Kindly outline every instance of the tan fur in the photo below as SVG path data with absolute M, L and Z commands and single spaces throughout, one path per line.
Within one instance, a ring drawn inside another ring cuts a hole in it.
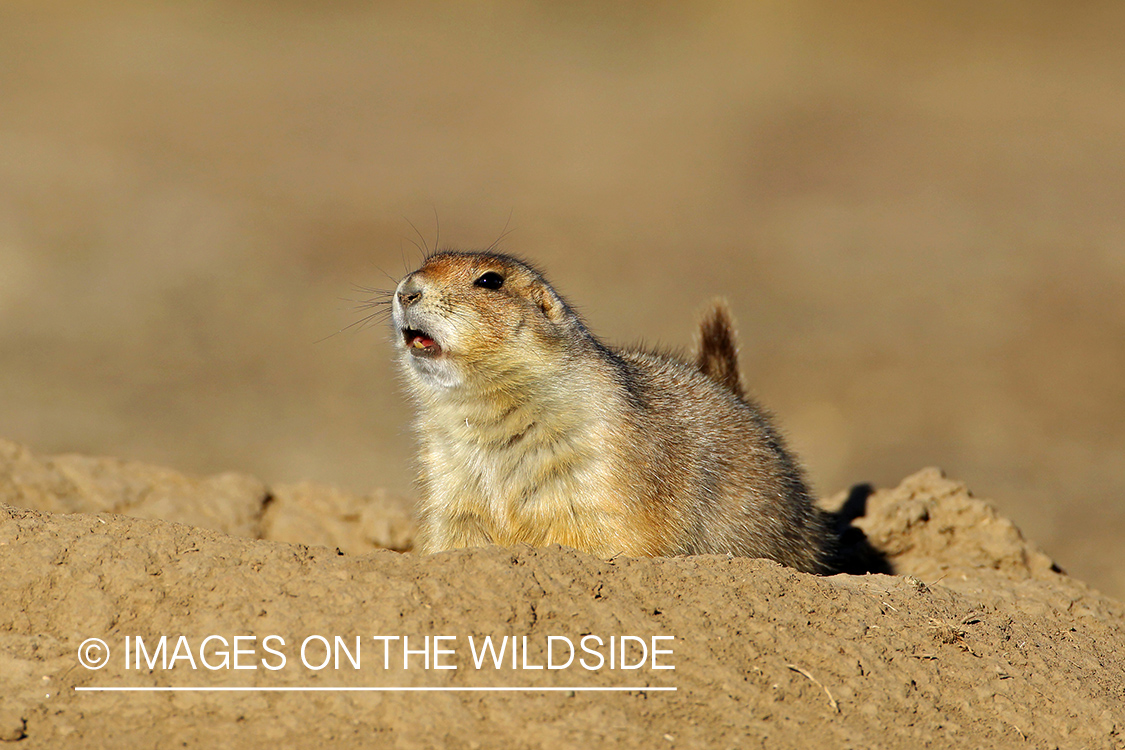
M 733 332 L 725 306 L 715 306 L 705 322 L 696 366 L 667 355 L 635 349 L 611 350 L 591 335 L 579 317 L 532 266 L 500 254 L 441 252 L 400 282 L 393 301 L 394 333 L 404 376 L 418 407 L 422 497 L 420 551 L 427 552 L 487 544 L 562 544 L 607 557 L 718 553 L 771 558 L 804 571 L 826 573 L 831 546 L 824 518 L 812 503 L 799 470 L 763 411 L 742 397 Z M 476 282 L 491 271 L 503 278 L 500 288 L 484 288 Z

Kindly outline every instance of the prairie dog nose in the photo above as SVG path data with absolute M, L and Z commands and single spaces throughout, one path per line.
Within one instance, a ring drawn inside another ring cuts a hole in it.
M 421 299 L 422 295 L 422 287 L 412 278 L 404 281 L 400 286 L 397 292 L 397 297 L 403 308 L 410 307 Z

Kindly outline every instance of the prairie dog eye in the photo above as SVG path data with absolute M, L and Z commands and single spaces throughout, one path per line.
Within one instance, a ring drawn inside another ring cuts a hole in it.
M 500 289 L 504 282 L 504 278 L 500 274 L 490 271 L 483 274 L 474 281 L 475 286 L 487 289 L 494 290 Z

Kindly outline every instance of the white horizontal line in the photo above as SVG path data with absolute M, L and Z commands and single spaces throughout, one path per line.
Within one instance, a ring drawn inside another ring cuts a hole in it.
M 622 687 L 365 687 L 338 687 L 294 686 L 250 687 L 217 686 L 209 687 L 175 686 L 131 687 L 109 686 L 81 687 L 76 685 L 74 691 L 124 692 L 315 692 L 568 692 L 677 691 L 677 687 L 652 687 L 644 686 Z

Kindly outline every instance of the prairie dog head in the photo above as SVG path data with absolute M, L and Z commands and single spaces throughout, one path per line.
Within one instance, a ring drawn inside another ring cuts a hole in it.
M 445 251 L 429 256 L 420 268 L 401 279 L 392 299 L 394 334 L 399 357 L 411 380 L 425 388 L 439 391 L 464 388 L 516 388 L 549 374 L 559 359 L 559 355 L 583 328 L 575 313 L 560 298 L 537 270 L 514 258 L 501 254 Z

